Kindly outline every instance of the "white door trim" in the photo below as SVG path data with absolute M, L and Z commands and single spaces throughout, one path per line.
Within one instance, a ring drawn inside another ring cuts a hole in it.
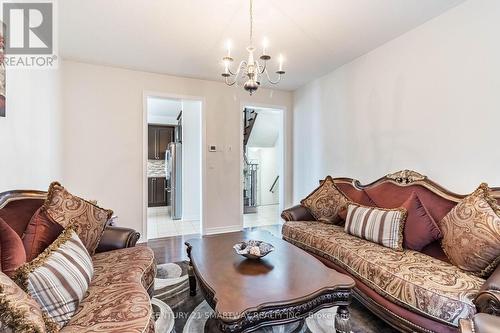
M 291 148 L 288 139 L 288 133 L 287 129 L 288 119 L 289 116 L 287 107 L 283 105 L 261 103 L 257 103 L 243 99 L 240 104 L 240 143 L 239 147 L 240 153 L 240 193 L 243 194 L 243 170 L 244 166 L 243 147 L 243 110 L 245 107 L 266 108 L 278 110 L 281 112 L 282 118 L 281 138 L 282 142 L 281 146 L 282 148 L 282 160 L 280 173 L 279 192 L 279 212 L 283 211 L 286 203 L 286 191 L 289 190 L 289 185 L 287 181 L 287 177 L 290 171 L 291 166 L 287 163 L 286 163 L 288 155 L 288 149 Z M 244 208 L 243 199 L 243 195 L 241 195 L 240 206 L 240 217 L 241 225 L 244 226 L 243 213 Z
M 156 91 L 143 90 L 143 191 L 143 213 L 141 237 L 141 242 L 147 241 L 148 237 L 147 230 L 147 214 L 148 192 L 147 164 L 148 156 L 148 132 L 147 109 L 147 97 L 156 97 L 172 99 L 189 100 L 201 101 L 201 164 L 200 168 L 201 178 L 200 217 L 201 232 L 204 233 L 205 226 L 204 221 L 207 209 L 205 202 L 206 194 L 206 149 L 203 148 L 206 147 L 206 102 L 204 97 L 198 96 L 185 95 Z

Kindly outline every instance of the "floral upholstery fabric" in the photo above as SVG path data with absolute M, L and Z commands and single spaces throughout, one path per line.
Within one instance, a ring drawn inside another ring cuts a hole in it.
M 154 326 L 151 322 L 152 311 L 150 299 L 146 290 L 153 284 L 156 267 L 152 250 L 146 247 L 137 246 L 93 255 L 94 269 L 94 277 L 87 293 L 75 315 L 61 331 L 63 333 L 73 332 L 77 333 L 104 332 L 122 332 L 133 333 L 154 332 Z
M 489 196 L 489 189 L 487 185 L 483 183 L 479 188 L 460 202 L 441 220 L 440 225 L 444 236 L 442 242 L 443 249 L 450 260 L 453 264 L 464 270 L 481 276 L 486 277 L 495 269 L 500 261 L 500 208 L 495 199 Z
M 94 271 L 94 278 L 91 285 L 108 286 L 122 282 L 138 282 L 142 285 L 144 289 L 148 290 L 153 283 L 156 275 L 156 265 L 153 252 L 150 248 L 141 246 L 134 247 L 95 254 L 93 257 Z
M 348 199 L 336 186 L 331 176 L 327 176 L 315 190 L 304 199 L 301 201 L 301 205 L 307 208 L 315 219 L 323 222 L 336 223 L 342 220 L 337 213 L 346 206 Z
M 42 333 L 47 332 L 42 311 L 37 303 L 19 287 L 6 275 L 0 271 L 0 331 L 2 332 L 33 333 L 31 332 Z
M 365 283 L 382 296 L 397 304 L 438 321 L 457 326 L 459 318 L 471 318 L 476 311 L 472 300 L 485 280 L 462 271 L 458 268 L 442 261 L 412 250 L 396 251 L 350 235 L 344 232 L 342 227 L 324 223 L 304 221 L 289 221 L 284 224 L 282 232 L 283 238 L 299 247 L 326 258 L 345 269 L 354 276 Z
M 46 201 L 43 207 L 48 217 L 65 228 L 70 225 L 76 225 L 76 230 L 78 235 L 90 254 L 93 255 L 103 233 L 106 223 L 112 215 L 113 211 L 109 210 L 103 209 L 85 200 L 71 194 L 62 186 L 59 183 L 55 182 L 50 185 Z

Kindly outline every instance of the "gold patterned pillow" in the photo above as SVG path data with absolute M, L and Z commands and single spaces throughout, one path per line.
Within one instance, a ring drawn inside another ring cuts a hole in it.
M 464 270 L 475 274 L 482 277 L 487 277 L 496 267 L 500 261 L 500 208 L 495 199 L 490 196 L 488 185 L 484 183 L 471 194 L 460 201 L 440 222 L 441 229 L 444 236 L 442 240 L 442 247 L 447 256 L 454 265 Z
M 328 175 L 315 190 L 304 199 L 301 201 L 301 205 L 307 208 L 316 220 L 331 223 L 336 223 L 343 220 L 338 215 L 340 210 L 346 206 L 348 199 L 342 191 L 336 186 L 332 177 Z
M 71 194 L 62 186 L 57 181 L 50 185 L 47 198 L 44 205 L 44 210 L 48 217 L 65 228 L 71 225 L 75 226 L 77 234 L 88 251 L 90 255 L 94 254 L 107 222 L 113 213 L 111 210 L 103 209 L 92 203 Z
M 50 332 L 46 327 L 43 314 L 38 304 L 8 277 L 5 273 L 0 272 L 0 332 L 33 333 L 41 333 Z

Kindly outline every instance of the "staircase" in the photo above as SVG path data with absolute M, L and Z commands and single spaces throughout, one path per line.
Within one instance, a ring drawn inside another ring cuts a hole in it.
M 244 131 L 244 137 L 243 142 L 245 151 L 246 153 L 246 148 L 249 139 L 258 114 L 253 110 L 246 108 L 245 108 L 243 112 L 244 114 L 244 127 L 243 125 Z
M 244 181 L 243 192 L 244 210 L 244 214 L 253 213 L 257 212 L 257 175 L 258 165 L 249 161 L 247 154 L 247 145 L 258 114 L 256 111 L 246 108 L 243 111 L 243 122 L 244 136 L 243 140 L 244 150 Z

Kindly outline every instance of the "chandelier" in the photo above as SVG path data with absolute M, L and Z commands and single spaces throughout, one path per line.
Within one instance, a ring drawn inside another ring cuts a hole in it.
M 231 46 L 229 41 L 227 44 L 227 55 L 222 58 L 224 66 L 224 71 L 222 75 L 226 84 L 230 86 L 235 85 L 239 86 L 242 84 L 244 89 L 251 95 L 260 87 L 260 77 L 265 77 L 270 84 L 278 84 L 285 73 L 283 70 L 283 56 L 279 55 L 279 66 L 276 72 L 277 76 L 275 80 L 271 80 L 267 67 L 267 63 L 271 58 L 271 56 L 267 54 L 267 40 L 265 39 L 263 43 L 262 55 L 260 57 L 261 63 L 254 58 L 255 49 L 253 45 L 253 0 L 250 0 L 250 31 L 249 36 L 250 44 L 246 49 L 248 52 L 248 59 L 241 61 L 235 73 L 230 68 L 231 63 L 235 60 L 231 56 Z

